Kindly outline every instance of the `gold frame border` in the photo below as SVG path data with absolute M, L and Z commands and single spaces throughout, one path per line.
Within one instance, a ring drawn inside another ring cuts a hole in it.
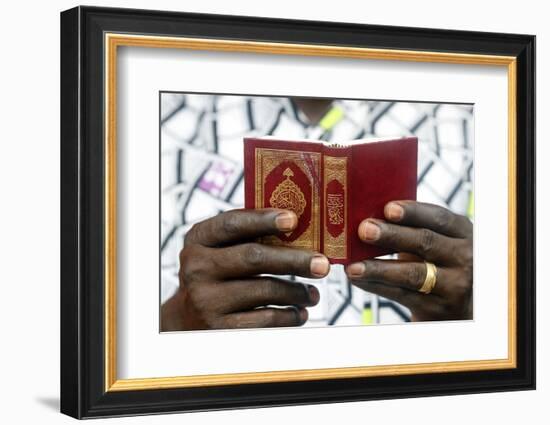
M 517 306 L 516 287 L 517 230 L 516 225 L 516 84 L 516 57 L 505 56 L 349 47 L 209 39 L 170 37 L 106 33 L 104 38 L 105 54 L 105 127 L 104 131 L 105 163 L 105 306 L 105 372 L 104 377 L 105 391 L 124 391 L 262 383 L 379 376 L 490 370 L 515 368 L 517 364 L 516 341 L 516 310 Z M 507 67 L 508 77 L 508 274 L 508 358 L 504 359 L 392 365 L 243 373 L 167 377 L 163 378 L 117 379 L 116 368 L 116 214 L 116 128 L 117 50 L 119 46 L 200 50 L 350 58 L 362 59 L 500 66 Z

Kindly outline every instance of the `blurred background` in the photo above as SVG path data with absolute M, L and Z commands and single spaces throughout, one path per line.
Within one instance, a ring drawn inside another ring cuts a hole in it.
M 161 302 L 165 302 L 176 291 L 178 284 L 179 252 L 183 246 L 184 235 L 193 224 L 226 210 L 244 207 L 243 152 L 243 137 L 272 135 L 286 139 L 305 138 L 336 142 L 342 142 L 371 137 L 417 136 L 419 141 L 417 200 L 441 205 L 473 219 L 473 106 L 456 104 L 359 100 L 333 100 L 319 120 L 311 123 L 292 98 L 277 97 L 224 95 L 160 92 L 161 162 L 161 235 L 160 239 L 161 271 Z M 327 278 L 320 280 L 294 278 L 317 286 L 321 294 L 321 300 L 317 306 L 309 309 L 309 319 L 305 326 L 390 324 L 410 321 L 410 312 L 401 305 L 353 287 L 347 280 L 342 266 L 333 265 Z

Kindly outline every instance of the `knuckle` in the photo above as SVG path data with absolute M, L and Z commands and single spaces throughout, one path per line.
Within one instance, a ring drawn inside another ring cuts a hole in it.
M 379 262 L 377 261 L 364 261 L 363 263 L 365 267 L 365 272 L 363 276 L 365 278 L 369 280 L 373 280 L 380 279 L 381 277 L 381 267 Z
M 422 268 L 422 266 L 418 266 L 414 265 L 414 266 L 410 267 L 407 272 L 407 279 L 410 284 L 415 287 L 420 287 L 424 281 L 425 277 L 425 272 Z
M 437 227 L 438 228 L 446 228 L 451 227 L 453 226 L 454 216 L 446 210 L 442 208 L 437 208 L 434 213 L 433 218 L 434 223 Z
M 380 280 L 384 278 L 385 276 L 385 269 L 384 264 L 378 261 L 373 261 L 375 262 L 371 262 L 371 275 L 374 279 L 378 279 Z
M 198 248 L 191 246 L 183 249 L 180 253 L 180 276 L 184 281 L 189 282 L 195 280 L 200 276 L 203 275 L 207 268 L 204 258 L 200 253 Z
M 257 267 L 263 264 L 266 258 L 265 251 L 262 245 L 256 243 L 252 243 L 247 245 L 246 249 L 244 251 L 246 261 L 250 266 Z
M 262 327 L 267 327 L 272 326 L 276 324 L 278 319 L 278 311 L 274 309 L 265 309 L 265 310 L 261 316 L 260 323 Z
M 471 281 L 458 274 L 454 271 L 452 275 L 448 275 L 451 279 L 448 286 L 447 295 L 441 299 L 441 304 L 444 309 L 444 316 L 448 319 L 460 319 L 467 316 L 466 312 L 469 308 L 472 294 L 472 290 Z
M 420 251 L 424 254 L 430 254 L 434 248 L 435 236 L 433 232 L 427 229 L 421 229 L 419 236 L 419 242 L 418 240 Z
M 225 215 L 225 216 L 222 222 L 222 226 L 223 230 L 226 234 L 230 236 L 238 234 L 241 228 L 242 218 L 237 212 L 233 212 Z
M 281 289 L 279 285 L 272 279 L 262 279 L 256 287 L 258 297 L 263 300 L 277 300 L 281 298 Z
M 395 241 L 398 237 L 396 230 L 396 227 L 392 225 L 387 225 L 384 223 L 380 223 L 379 226 L 381 230 L 381 238 L 382 238 L 387 241 L 392 242 L 390 241 Z
M 206 311 L 208 308 L 208 304 L 209 303 L 205 302 L 207 298 L 204 293 L 203 285 L 198 284 L 186 285 L 186 294 L 188 299 L 192 304 L 195 311 L 202 312 Z
M 222 310 L 226 299 L 225 297 L 219 297 L 219 291 L 215 283 L 209 282 L 201 282 L 191 286 L 191 294 L 195 304 L 200 311 L 213 312 Z

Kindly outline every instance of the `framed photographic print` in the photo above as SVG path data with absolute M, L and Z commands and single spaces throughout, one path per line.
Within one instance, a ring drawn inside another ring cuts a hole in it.
M 61 189 L 62 193 L 61 370 L 61 412 L 79 418 L 531 389 L 535 388 L 535 36 L 89 7 L 78 7 L 61 13 Z

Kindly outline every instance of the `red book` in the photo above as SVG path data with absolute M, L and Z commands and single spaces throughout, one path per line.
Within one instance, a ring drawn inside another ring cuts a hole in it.
M 245 208 L 280 208 L 294 211 L 298 217 L 298 225 L 291 233 L 265 237 L 260 242 L 311 250 L 325 254 L 331 263 L 346 264 L 391 253 L 387 250 L 366 244 L 359 239 L 357 231 L 360 222 L 366 218 L 383 218 L 383 209 L 386 203 L 392 200 L 415 200 L 417 180 L 417 137 L 393 139 L 365 139 L 342 144 L 331 144 L 309 140 L 282 140 L 269 137 L 244 139 Z

